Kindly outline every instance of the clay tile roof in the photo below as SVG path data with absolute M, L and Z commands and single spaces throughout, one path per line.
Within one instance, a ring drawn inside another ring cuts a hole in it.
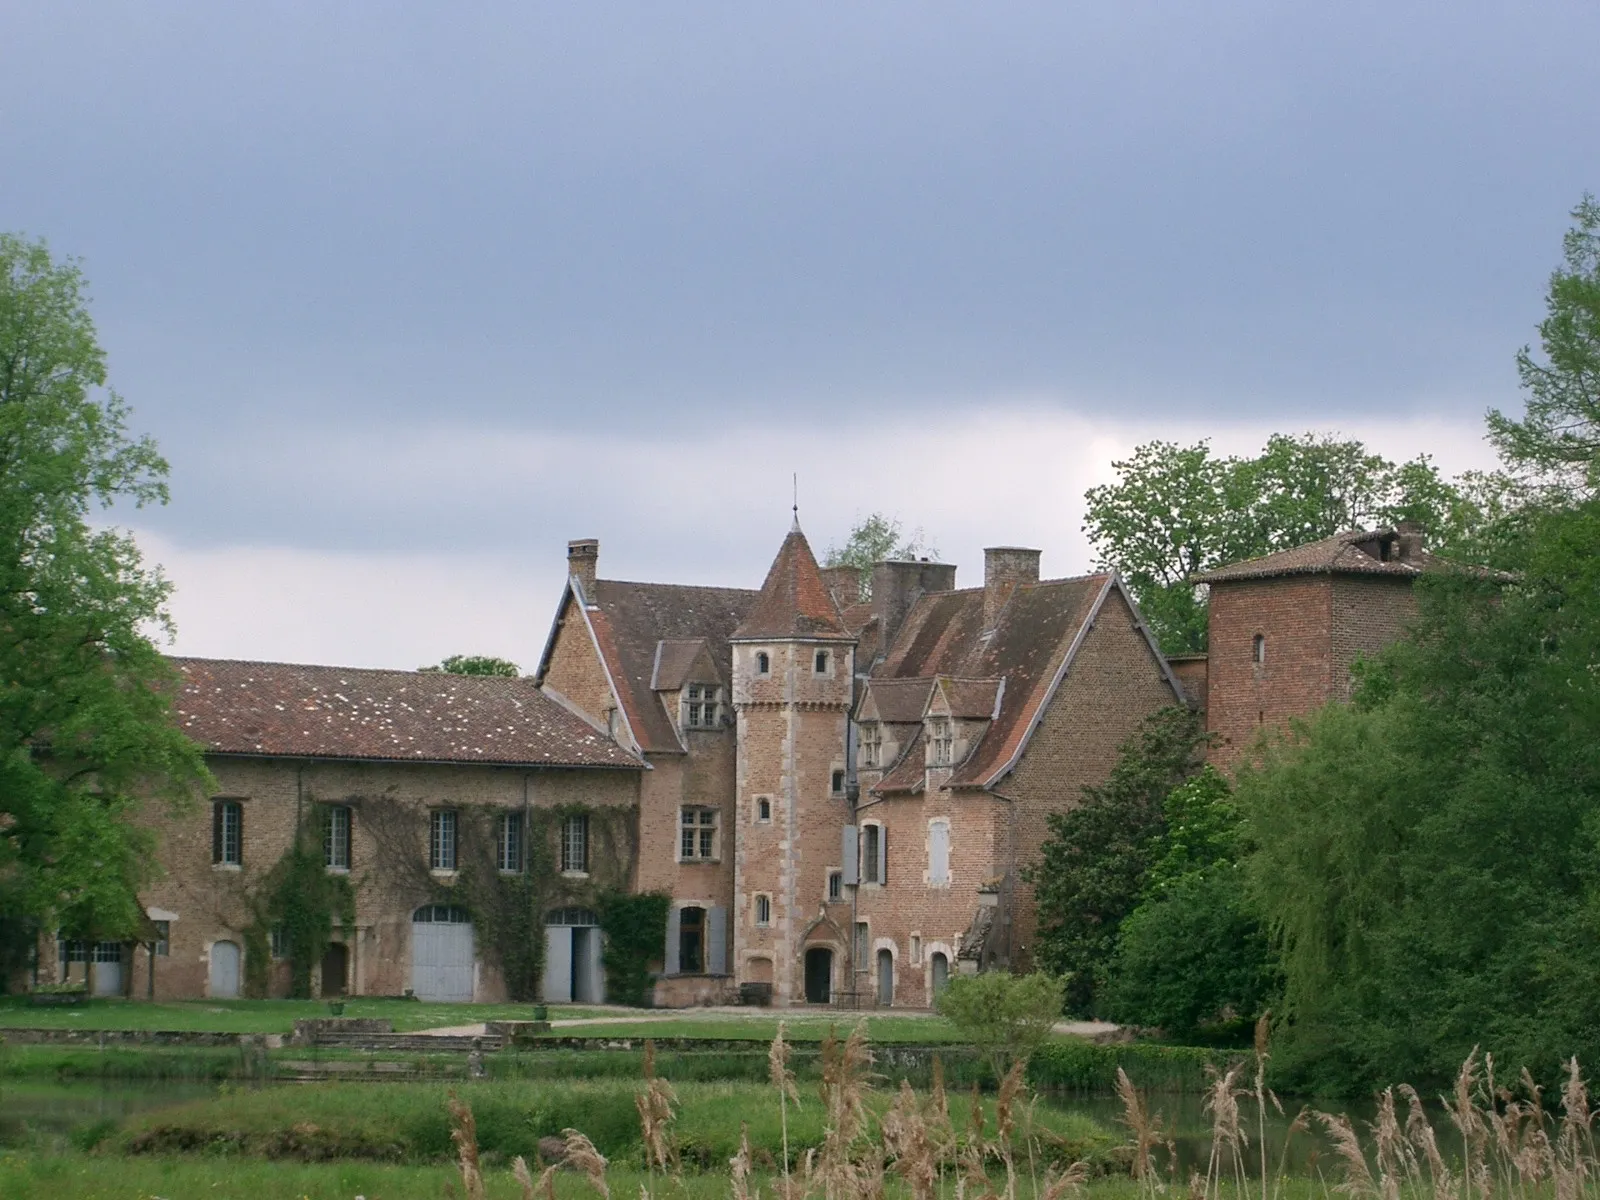
M 531 679 L 177 657 L 172 660 L 182 680 L 173 706 L 180 729 L 214 753 L 348 759 L 628 768 L 640 769 L 640 760 L 541 692 Z
M 708 640 L 704 638 L 690 639 L 663 639 L 659 641 L 650 686 L 652 691 L 678 691 L 688 682 L 719 683 L 725 682 L 724 675 L 713 667 L 709 678 L 691 679 L 695 664 L 702 654 L 715 660 Z
M 734 640 L 803 639 L 854 640 L 844 623 L 831 593 L 824 582 L 819 567 L 804 535 L 796 524 L 785 538 L 750 612 L 733 635 Z
M 923 729 L 919 727 L 917 732 L 895 763 L 870 790 L 874 794 L 909 793 L 913 794 L 922 791 L 925 785 L 925 750 Z
M 873 679 L 867 685 L 881 722 L 904 724 L 922 722 L 928 699 L 934 682 L 931 677 Z
M 1213 583 L 1301 574 L 1345 574 L 1384 575 L 1409 578 L 1444 565 L 1443 561 L 1425 551 L 1405 560 L 1392 556 L 1397 536 L 1393 530 L 1352 531 L 1260 557 L 1228 565 L 1193 577 L 1195 583 Z
M 992 705 L 984 712 L 995 716 L 976 747 L 951 775 L 951 786 L 989 786 L 1018 751 L 1073 643 L 1112 580 L 1106 573 L 1018 585 L 1001 611 L 993 632 L 985 635 L 982 588 L 922 595 L 912 606 L 884 661 L 874 670 L 870 685 L 876 690 L 884 680 L 945 675 L 964 681 L 981 681 L 998 689 L 998 713 Z M 963 707 L 981 707 L 982 692 L 974 699 L 963 690 Z
M 1003 681 L 997 679 L 985 679 L 981 680 L 945 678 L 941 681 L 952 717 L 963 719 L 990 719 L 994 714 L 996 701 Z
M 675 723 L 653 690 L 658 642 L 705 641 L 723 679 L 731 677 L 730 635 L 752 606 L 758 593 L 744 589 L 596 580 L 590 589 L 591 605 L 587 614 L 630 725 L 643 751 L 674 752 L 682 750 Z

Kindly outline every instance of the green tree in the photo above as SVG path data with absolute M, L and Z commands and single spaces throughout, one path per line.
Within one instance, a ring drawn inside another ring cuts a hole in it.
M 901 521 L 874 512 L 854 526 L 843 546 L 830 544 L 824 555 L 823 565 L 829 567 L 851 566 L 860 572 L 860 590 L 863 597 L 869 596 L 872 568 L 878 562 L 890 559 L 912 559 L 924 557 L 937 561 L 939 557 L 938 549 L 926 540 L 920 527 L 908 536 L 903 536 Z
M 136 892 L 152 872 L 152 835 L 135 819 L 144 799 L 180 802 L 209 781 L 200 751 L 169 719 L 176 675 L 145 631 L 170 628 L 166 606 L 170 586 L 157 569 L 145 566 L 130 534 L 91 522 L 94 509 L 165 502 L 167 466 L 150 440 L 129 437 L 123 400 L 105 388 L 106 366 L 89 313 L 79 264 L 54 261 L 43 243 L 0 233 L 0 906 L 0 925 L 22 943 L 36 930 L 58 926 L 72 937 L 136 937 L 145 927 Z
M 1600 204 L 1587 194 L 1571 214 L 1575 223 L 1564 238 L 1563 265 L 1550 277 L 1545 318 L 1539 325 L 1542 359 L 1525 346 L 1517 356 L 1518 375 L 1526 397 L 1524 417 L 1519 421 L 1492 409 L 1488 415 L 1489 435 L 1506 463 L 1558 488 L 1592 496 L 1600 486 Z
M 1476 1044 L 1513 1069 L 1524 1064 L 1548 1078 L 1566 1056 L 1600 1054 L 1600 1020 L 1593 1006 L 1593 981 L 1600 971 L 1600 671 L 1600 500 L 1531 519 L 1519 575 L 1508 582 L 1469 571 L 1431 575 L 1419 582 L 1420 612 L 1414 635 L 1364 669 L 1355 706 L 1331 706 L 1270 752 L 1261 770 L 1241 776 L 1237 794 L 1255 849 L 1244 862 L 1282 963 L 1287 1017 L 1276 1060 L 1309 1085 L 1357 1090 L 1387 1077 L 1442 1082 Z
M 1299 437 L 1276 434 L 1257 457 L 1216 457 L 1205 442 L 1189 447 L 1156 441 L 1137 447 L 1130 458 L 1113 464 L 1119 480 L 1087 490 L 1085 526 L 1099 565 L 1122 573 L 1164 650 L 1170 654 L 1204 651 L 1206 643 L 1205 595 L 1189 581 L 1197 573 L 1355 529 L 1407 520 L 1419 523 L 1438 543 L 1453 543 L 1482 522 L 1494 490 L 1490 476 L 1447 482 L 1425 456 L 1398 465 L 1368 451 L 1361 442 L 1307 434 Z
M 482 676 L 519 677 L 521 673 L 518 664 L 498 657 L 470 655 L 452 655 L 443 660 L 440 664 L 418 668 L 421 672 Z
M 985 1054 L 996 1077 L 1002 1077 L 1014 1062 L 1027 1060 L 1048 1039 L 1063 1010 L 1065 979 L 1040 972 L 1022 976 L 1002 971 L 988 971 L 977 974 L 952 976 L 936 998 L 936 1010 L 953 1024 L 965 1040 Z
M 1164 1028 L 1171 1035 L 1192 1037 L 1204 1026 L 1220 1024 L 1244 1032 L 1270 1001 L 1276 979 L 1271 952 L 1248 895 L 1239 862 L 1245 839 L 1228 780 L 1208 765 L 1169 793 L 1163 805 L 1166 830 L 1158 842 L 1160 853 L 1148 872 L 1143 899 L 1121 926 L 1106 981 L 1106 1014 L 1119 1021 Z
M 1039 922 L 1034 955 L 1044 969 L 1067 978 L 1067 1004 L 1070 1011 L 1092 1013 L 1112 959 L 1121 923 L 1137 906 L 1146 890 L 1148 871 L 1162 857 L 1166 798 L 1178 784 L 1201 768 L 1207 739 L 1196 713 L 1177 706 L 1152 715 L 1137 734 L 1123 746 L 1117 763 L 1102 786 L 1085 788 L 1080 805 L 1048 816 L 1049 831 L 1036 864 L 1023 873 L 1035 890 Z

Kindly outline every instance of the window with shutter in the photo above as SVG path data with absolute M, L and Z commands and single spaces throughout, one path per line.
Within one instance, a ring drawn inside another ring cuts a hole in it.
M 882 835 L 881 826 L 874 824 L 864 824 L 862 828 L 861 870 L 863 883 L 877 884 L 882 882 L 880 853 L 882 845 Z
M 947 886 L 949 882 L 949 853 L 950 827 L 947 820 L 933 820 L 929 826 L 929 857 L 928 882 L 930 886 Z
M 242 866 L 242 803 L 231 800 L 213 801 L 213 860 L 215 864 L 227 866 Z

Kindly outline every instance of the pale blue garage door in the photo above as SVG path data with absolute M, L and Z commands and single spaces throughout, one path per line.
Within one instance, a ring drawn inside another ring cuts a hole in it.
M 465 909 L 447 905 L 424 905 L 413 914 L 412 990 L 420 1000 L 444 1002 L 471 1002 L 474 996 L 475 955 L 473 926 Z

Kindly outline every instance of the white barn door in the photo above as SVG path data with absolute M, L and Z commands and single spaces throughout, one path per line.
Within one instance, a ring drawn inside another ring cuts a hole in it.
M 545 1003 L 572 1003 L 572 966 L 573 928 L 569 926 L 546 925 L 546 952 L 542 996 Z
M 465 911 L 455 906 L 427 905 L 417 910 L 413 920 L 412 969 L 412 990 L 419 999 L 438 1002 L 471 1002 L 474 997 L 475 958 L 474 929 Z

